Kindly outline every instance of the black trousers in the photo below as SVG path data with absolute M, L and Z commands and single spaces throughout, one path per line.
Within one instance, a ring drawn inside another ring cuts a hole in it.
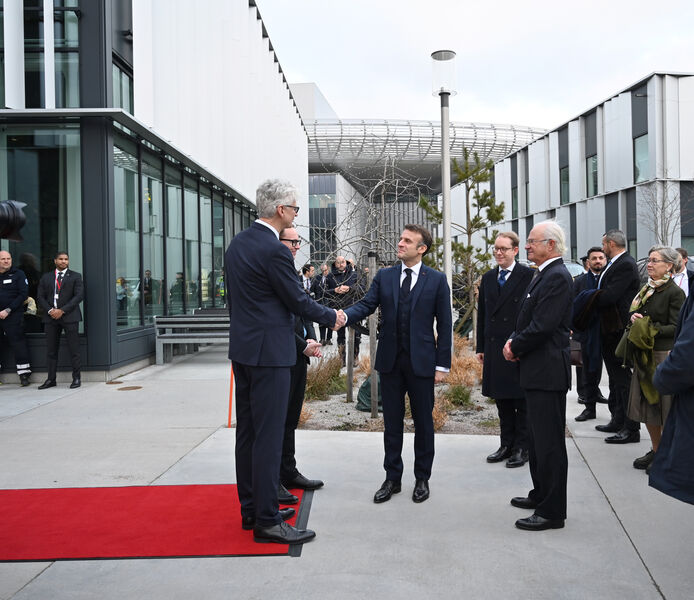
M 319 325 L 320 339 L 321 342 L 327 341 L 332 339 L 333 330 L 327 326 L 321 325 Z
M 527 496 L 538 504 L 534 513 L 548 519 L 565 519 L 567 510 L 567 477 L 568 463 L 565 439 L 565 426 L 566 392 L 536 390 L 526 390 L 526 396 L 529 432 L 529 464 L 533 487 Z
M 7 339 L 14 353 L 16 366 L 18 374 L 30 373 L 30 356 L 27 345 L 23 325 L 24 314 L 20 311 L 13 312 L 6 318 L 0 321 L 0 327 L 4 332 Z
M 72 373 L 73 377 L 80 377 L 81 363 L 79 348 L 79 322 L 66 323 L 61 320 L 51 320 L 50 322 L 44 323 L 46 336 L 48 376 L 47 379 L 52 380 L 56 379 L 57 364 L 61 330 L 64 330 L 71 359 Z
M 512 398 L 510 399 L 497 399 L 495 400 L 499 416 L 500 428 L 500 440 L 501 446 L 505 446 L 512 449 L 528 450 L 528 434 L 526 402 L 525 398 Z
M 631 369 L 623 367 L 623 360 L 615 356 L 615 350 L 621 338 L 621 332 L 604 335 L 601 340 L 603 360 L 608 373 L 610 392 L 608 402 L 608 406 L 612 416 L 612 420 L 621 428 L 631 431 L 636 431 L 640 430 L 640 424 L 626 416 L 628 403 L 629 389 L 631 378 Z
M 345 345 L 347 327 L 343 327 L 338 330 L 337 335 L 337 345 Z M 357 353 L 360 346 L 361 337 L 361 333 L 358 329 L 354 329 L 355 333 L 355 350 Z
M 595 411 L 596 404 L 597 400 L 600 396 L 600 391 L 599 386 L 602 374 L 602 360 L 598 369 L 594 371 L 589 371 L 585 365 L 589 364 L 589 359 L 585 347 L 582 347 L 582 357 L 583 367 L 576 367 L 579 394 L 585 401 L 586 408 Z
M 233 362 L 236 390 L 236 444 L 235 448 L 237 489 L 243 517 L 255 517 L 258 526 L 267 527 L 283 522 L 278 512 L 278 496 L 279 474 L 282 449 L 283 430 L 286 419 L 290 378 L 290 367 L 253 367 Z
M 295 450 L 295 431 L 298 425 L 304 400 L 307 374 L 307 362 L 301 354 L 297 359 L 297 364 L 291 368 L 289 397 L 284 432 L 280 470 L 280 481 L 292 481 L 299 473 L 296 467 Z
M 409 353 L 399 352 L 394 369 L 387 373 L 379 373 L 383 405 L 384 429 L 384 467 L 387 479 L 397 482 L 401 481 L 403 470 L 402 452 L 405 406 L 404 402 L 405 392 L 409 397 L 412 416 L 415 428 L 414 455 L 415 453 L 414 469 L 415 479 L 429 480 L 431 473 L 434 456 L 434 431 L 432 413 L 434 402 L 434 377 L 418 377 L 413 374 Z

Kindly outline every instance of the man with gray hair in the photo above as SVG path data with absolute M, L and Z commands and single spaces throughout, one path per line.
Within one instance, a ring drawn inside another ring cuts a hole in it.
M 300 544 L 315 537 L 314 531 L 298 529 L 284 522 L 295 513 L 290 509 L 279 510 L 278 493 L 282 447 L 290 387 L 290 368 L 297 362 L 293 314 L 333 327 L 345 324 L 344 314 L 317 304 L 302 288 L 296 273 L 292 253 L 279 239 L 279 232 L 291 225 L 298 211 L 296 187 L 279 180 L 267 180 L 257 189 L 256 202 L 259 219 L 234 237 L 225 254 L 226 283 L 230 316 L 229 353 L 236 382 L 236 444 L 235 448 L 237 488 L 241 508 L 242 528 L 253 529 L 255 542 L 267 543 Z
M 608 443 L 613 444 L 636 443 L 640 441 L 639 424 L 626 415 L 631 377 L 631 370 L 623 365 L 623 360 L 615 356 L 615 350 L 629 321 L 629 308 L 634 297 L 639 289 L 639 276 L 636 261 L 626 252 L 626 236 L 621 230 L 611 229 L 604 234 L 602 240 L 602 248 L 609 261 L 602 272 L 597 286 L 600 291 L 597 298 L 597 304 L 600 323 L 601 348 L 603 358 L 609 377 L 609 395 L 608 402 L 611 418 L 608 424 L 595 426 L 597 431 L 615 434 L 604 439 Z
M 528 259 L 537 264 L 538 270 L 529 285 L 520 307 L 515 330 L 504 346 L 503 353 L 506 360 L 519 362 L 520 386 L 525 391 L 529 440 L 529 462 L 533 488 L 525 497 L 513 497 L 510 504 L 519 508 L 535 510 L 530 517 L 518 519 L 515 524 L 517 528 L 533 531 L 563 528 L 567 509 L 567 475 L 568 463 L 565 438 L 566 395 L 571 383 L 569 338 L 571 325 L 573 289 L 572 279 L 561 258 L 565 250 L 565 236 L 560 226 L 554 221 L 539 222 L 530 232 L 525 247 Z

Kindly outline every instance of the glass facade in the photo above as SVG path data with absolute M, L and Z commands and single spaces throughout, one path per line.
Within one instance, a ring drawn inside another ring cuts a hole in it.
M 80 106 L 79 88 L 79 23 L 77 13 L 78 0 L 55 0 L 54 5 L 56 9 L 53 16 L 55 52 L 55 108 L 71 108 Z
M 166 277 L 168 288 L 168 314 L 184 314 L 185 284 L 183 265 L 183 221 L 181 175 L 180 171 L 167 160 L 165 177 L 166 187 L 166 273 Z
M 212 242 L 212 202 L 211 193 L 209 187 L 201 185 L 200 188 L 200 274 L 201 292 L 200 299 L 202 308 L 210 308 L 214 306 L 214 276 Z
M 514 219 L 518 218 L 518 188 L 514 186 L 511 190 L 511 204 L 512 218 Z
M 569 166 L 560 169 L 560 205 L 568 204 L 570 201 L 569 173 Z
M 164 314 L 164 267 L 163 248 L 164 232 L 163 219 L 164 213 L 162 163 L 160 158 L 147 152 L 143 152 L 141 170 L 142 201 L 143 209 L 143 239 L 142 248 L 143 278 L 139 286 L 143 300 L 145 324 L 153 323 L 153 316 Z
M 591 197 L 597 195 L 598 191 L 598 177 L 597 154 L 586 158 L 586 196 Z
M 224 267 L 224 255 L 226 247 L 224 241 L 224 226 L 223 203 L 221 195 L 215 192 L 213 199 L 213 211 L 212 215 L 213 233 L 213 253 L 214 275 L 214 284 L 213 299 L 215 307 L 225 306 Z
M 197 182 L 186 176 L 184 183 L 184 228 L 185 250 L 185 305 L 188 313 L 200 307 L 200 256 L 198 203 Z
M 647 133 L 638 137 L 633 140 L 634 170 L 634 184 L 648 180 L 649 165 L 648 142 L 648 135 Z
M 126 72 L 114 63 L 112 67 L 113 101 L 114 108 L 122 108 L 129 113 L 134 114 L 134 101 L 133 80 L 131 75 Z

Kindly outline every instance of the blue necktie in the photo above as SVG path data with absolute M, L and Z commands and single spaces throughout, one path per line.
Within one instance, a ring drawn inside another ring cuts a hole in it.
M 506 277 L 509 271 L 505 269 L 501 269 L 499 273 L 498 282 L 500 287 L 504 287 L 503 286 L 506 282 Z

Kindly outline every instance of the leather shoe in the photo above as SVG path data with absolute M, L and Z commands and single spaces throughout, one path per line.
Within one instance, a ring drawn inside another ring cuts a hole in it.
M 72 389 L 79 388 L 81 385 L 81 381 L 80 377 L 73 377 L 72 383 L 69 385 L 70 389 Z
M 47 379 L 44 383 L 39 386 L 38 387 L 39 390 L 47 389 L 48 388 L 55 387 L 56 385 L 56 381 Z
M 589 420 L 596 419 L 596 414 L 595 410 L 592 410 L 586 407 L 579 415 L 575 417 L 575 421 L 579 422 L 583 422 Z
M 278 489 L 278 502 L 281 504 L 294 504 L 298 503 L 298 497 L 292 494 L 280 483 Z
M 511 457 L 507 460 L 506 465 L 507 468 L 515 468 L 523 466 L 529 459 L 529 454 L 527 450 L 515 449 L 512 453 Z
M 375 494 L 374 497 L 374 503 L 382 503 L 390 500 L 392 495 L 401 491 L 401 483 L 390 480 L 385 480 L 383 484 Z
M 595 428 L 598 431 L 606 433 L 615 433 L 621 430 L 621 427 L 611 420 L 607 424 L 603 425 L 596 425 Z
M 644 456 L 634 459 L 633 464 L 634 468 L 644 470 L 648 468 L 652 462 L 656 453 L 651 449 Z
M 612 436 L 605 438 L 605 442 L 611 444 L 615 444 L 636 443 L 640 442 L 640 431 L 630 431 L 625 429 L 620 431 L 616 434 Z
M 512 451 L 510 447 L 506 446 L 501 446 L 498 450 L 486 457 L 487 463 L 493 463 L 502 461 L 510 457 Z
M 596 402 L 599 403 L 604 404 L 608 404 L 608 399 L 603 396 L 601 392 L 596 398 Z
M 300 473 L 299 473 L 291 480 L 283 480 L 282 483 L 286 488 L 297 488 L 307 490 L 314 490 L 323 487 L 324 483 L 320 480 L 312 480 L 307 478 Z
M 514 507 L 526 509 L 532 509 L 536 508 L 537 504 L 536 502 L 528 497 L 513 497 L 510 502 Z
M 298 529 L 284 522 L 268 527 L 261 527 L 256 525 L 253 529 L 254 541 L 258 543 L 276 543 L 293 545 L 296 544 L 301 544 L 314 538 L 316 534 L 313 530 L 306 530 Z
M 20 384 L 23 388 L 30 385 L 30 373 L 24 373 L 20 375 Z
M 421 503 L 429 498 L 429 490 L 428 481 L 424 480 L 418 479 L 415 485 L 412 496 L 412 500 L 416 503 Z
M 559 529 L 564 527 L 564 519 L 547 519 L 536 514 L 530 515 L 530 517 L 519 519 L 515 522 L 516 528 L 533 531 L 539 531 L 549 529 Z
M 586 405 L 586 400 L 584 396 L 580 396 L 579 394 L 577 401 L 580 404 Z
M 287 521 L 295 515 L 295 508 L 283 508 L 278 511 L 283 521 Z M 250 530 L 254 529 L 255 525 L 255 517 L 242 517 L 242 529 L 246 530 Z

